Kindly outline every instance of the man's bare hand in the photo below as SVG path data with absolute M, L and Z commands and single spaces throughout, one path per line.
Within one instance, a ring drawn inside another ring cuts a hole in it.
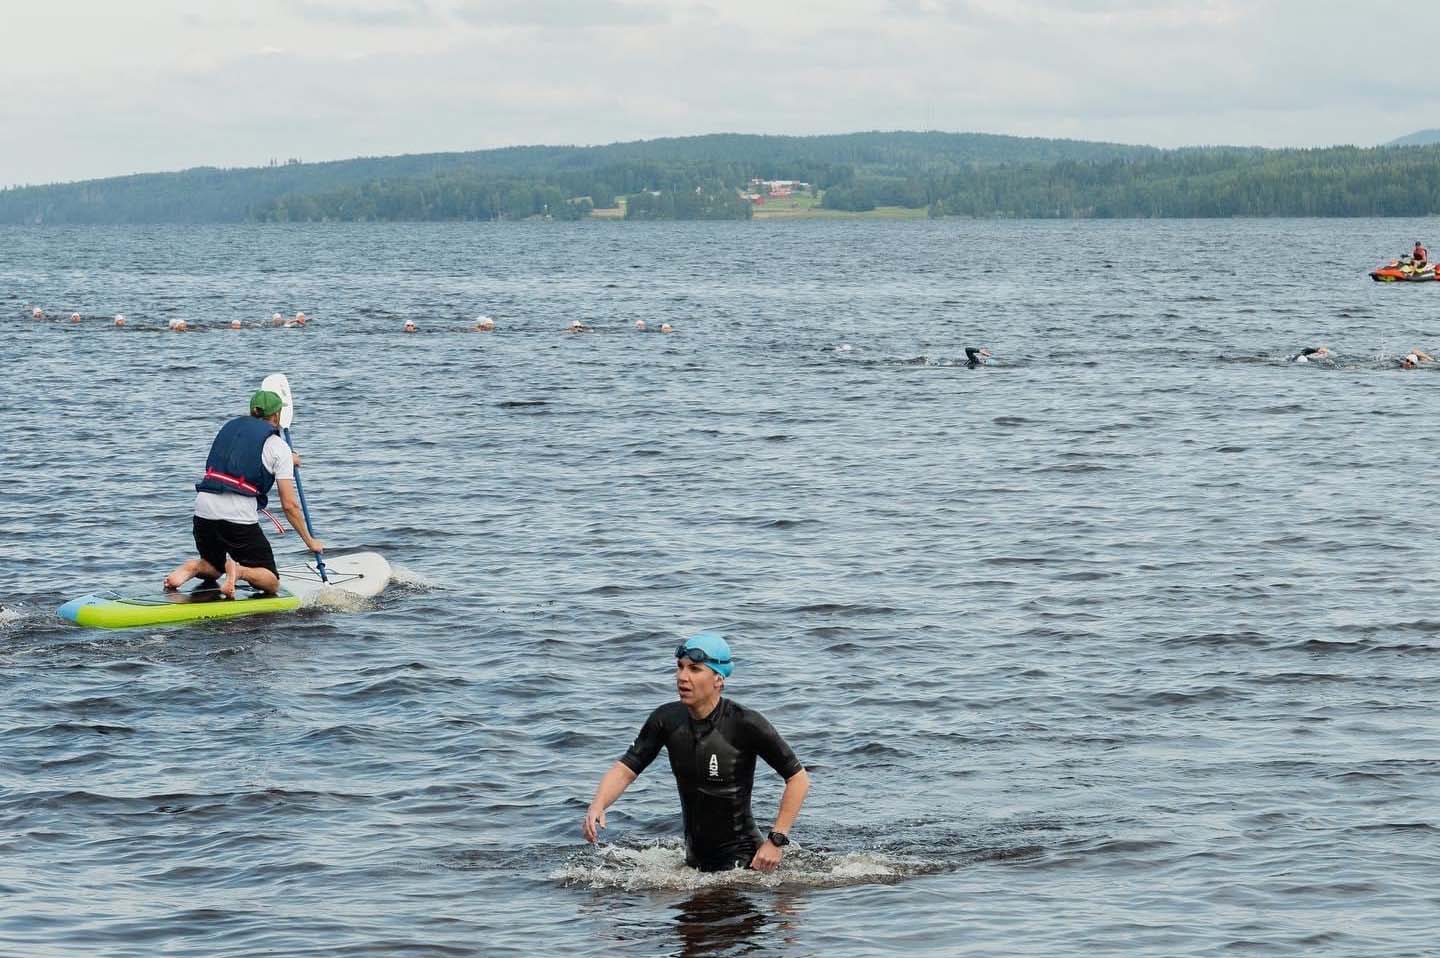
M 598 831 L 607 827 L 605 809 L 598 809 L 592 805 L 587 811 L 582 828 L 582 832 L 586 840 L 594 845 L 598 839 Z
M 751 869 L 763 872 L 770 872 L 775 870 L 779 865 L 783 856 L 783 851 L 767 839 L 761 845 L 753 857 L 750 865 Z

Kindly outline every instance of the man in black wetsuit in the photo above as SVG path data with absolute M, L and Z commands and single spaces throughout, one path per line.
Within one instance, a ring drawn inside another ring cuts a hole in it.
M 595 843 L 599 829 L 606 827 L 605 811 L 665 747 L 681 798 L 687 864 L 708 872 L 740 867 L 769 872 L 779 865 L 791 829 L 809 788 L 808 774 L 793 752 L 762 715 L 720 695 L 733 667 L 729 646 L 719 635 L 701 634 L 689 638 L 676 649 L 676 683 L 679 701 L 662 705 L 650 715 L 630 749 L 604 774 L 586 814 L 582 830 L 587 841 Z M 757 755 L 786 780 L 779 809 L 769 834 L 763 837 L 753 819 L 750 801 Z

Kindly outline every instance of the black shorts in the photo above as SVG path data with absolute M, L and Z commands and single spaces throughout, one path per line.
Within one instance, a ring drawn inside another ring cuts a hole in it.
M 193 521 L 194 540 L 201 559 L 223 573 L 227 554 L 242 566 L 267 569 L 278 575 L 278 571 L 271 546 L 258 523 L 245 524 L 194 516 Z

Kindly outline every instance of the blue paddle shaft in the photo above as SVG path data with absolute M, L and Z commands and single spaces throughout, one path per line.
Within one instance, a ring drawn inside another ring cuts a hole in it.
M 309 514 L 301 480 L 299 467 L 297 466 L 294 471 L 295 484 L 303 515 L 308 529 L 313 538 L 315 530 Z M 322 554 L 316 551 L 315 555 L 316 567 L 322 582 L 329 582 Z M 293 443 L 289 429 L 282 429 L 284 439 L 293 452 Z

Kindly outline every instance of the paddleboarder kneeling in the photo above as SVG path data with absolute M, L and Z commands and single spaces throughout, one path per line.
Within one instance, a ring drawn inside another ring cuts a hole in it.
M 299 462 L 279 433 L 284 402 L 278 393 L 262 389 L 250 396 L 250 415 L 233 418 L 221 428 L 210 449 L 204 477 L 198 482 L 192 531 L 199 556 L 180 565 L 163 581 L 164 589 L 174 591 L 194 577 L 220 581 L 221 594 L 233 598 L 237 581 L 242 579 L 261 592 L 274 593 L 279 590 L 279 575 L 271 546 L 259 526 L 259 512 L 265 508 L 269 491 L 278 484 L 280 499 L 285 515 L 311 552 L 323 552 L 324 544 L 311 536 L 296 492 L 295 469 Z
M 606 811 L 665 747 L 677 782 L 682 808 L 687 864 L 706 872 L 746 867 L 767 872 L 778 868 L 792 826 L 809 789 L 809 775 L 786 743 L 762 715 L 720 695 L 733 667 L 729 645 L 717 634 L 697 634 L 677 647 L 675 678 L 679 701 L 660 706 L 650 715 L 630 749 L 604 774 L 585 816 L 582 831 L 587 841 L 596 843 L 598 830 L 606 826 Z M 757 829 L 751 810 L 751 794 L 757 755 L 786 780 L 778 811 L 767 837 Z

